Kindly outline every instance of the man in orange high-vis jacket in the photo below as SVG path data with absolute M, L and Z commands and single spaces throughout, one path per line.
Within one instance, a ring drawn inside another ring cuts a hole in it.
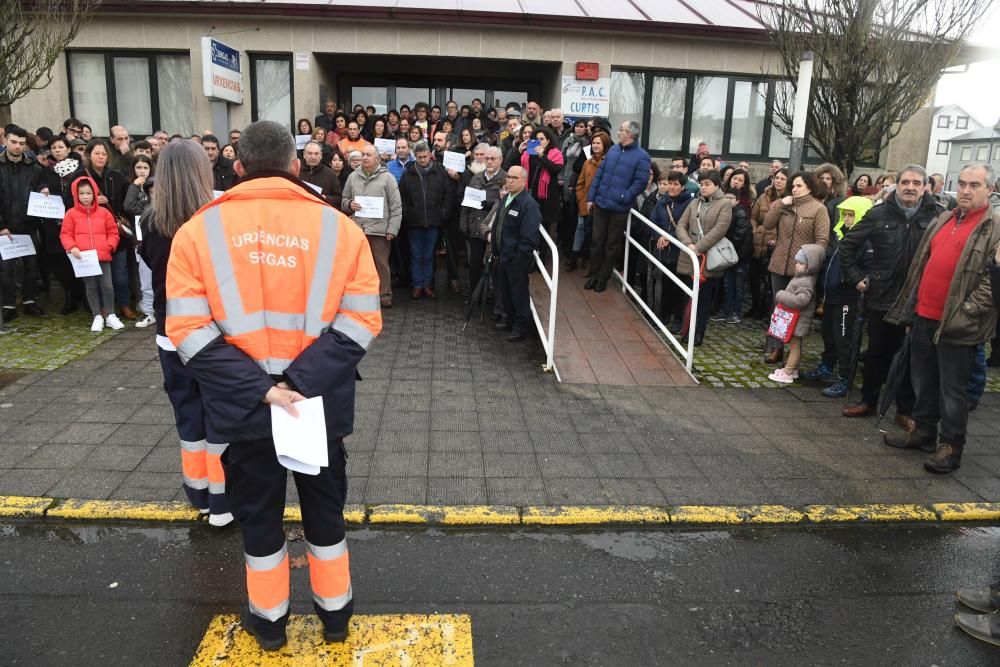
M 234 187 L 196 213 L 175 235 L 167 272 L 166 332 L 202 390 L 207 420 L 230 445 L 222 457 L 226 478 L 226 497 L 243 533 L 249 606 L 243 615 L 243 626 L 267 650 L 276 650 L 286 643 L 285 627 L 289 612 L 289 562 L 283 524 L 287 472 L 277 460 L 271 433 L 270 405 L 280 405 L 296 416 L 294 403 L 308 397 L 323 396 L 330 462 L 315 476 L 293 473 L 300 500 L 315 611 L 323 622 L 326 641 L 344 641 L 353 606 L 343 510 L 347 494 L 343 438 L 353 431 L 356 367 L 381 327 L 378 275 L 363 231 L 298 180 L 299 167 L 292 135 L 279 124 L 263 120 L 247 127 L 240 138 L 240 159 L 234 165 L 240 179 Z

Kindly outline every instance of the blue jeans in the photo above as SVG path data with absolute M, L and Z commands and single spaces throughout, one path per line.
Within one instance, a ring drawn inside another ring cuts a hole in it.
M 409 239 L 411 262 L 411 288 L 431 288 L 433 281 L 433 270 L 434 252 L 440 228 L 434 227 L 427 228 L 409 228 L 407 232 Z
M 578 223 L 575 232 L 573 246 L 572 250 L 574 254 L 578 254 L 582 251 L 587 235 L 591 232 L 593 217 L 589 216 L 577 216 Z
M 130 284 L 128 266 L 128 250 L 121 248 L 112 254 L 111 269 L 115 300 L 115 306 L 119 308 L 128 307 L 130 303 Z
M 723 279 L 724 296 L 722 312 L 725 314 L 741 317 L 746 284 L 746 276 L 749 263 L 748 259 L 741 259 L 737 265 L 731 267 L 725 271 Z
M 977 348 L 974 362 L 970 370 L 969 383 L 966 392 L 969 403 L 978 403 L 985 391 L 987 379 L 987 371 L 985 349 L 985 344 L 980 344 Z

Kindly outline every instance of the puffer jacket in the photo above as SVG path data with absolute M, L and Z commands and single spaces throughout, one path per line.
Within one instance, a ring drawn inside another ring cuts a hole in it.
M 486 191 L 486 198 L 480 210 L 462 206 L 460 212 L 460 218 L 459 223 L 462 234 L 468 238 L 485 240 L 489 228 L 486 223 L 489 215 L 495 204 L 500 199 L 500 191 L 505 182 L 506 172 L 501 169 L 494 174 L 493 178 L 488 180 L 485 172 L 477 173 L 471 180 L 468 187 Z
M 35 229 L 35 219 L 26 214 L 30 194 L 43 168 L 31 157 L 25 153 L 19 162 L 9 160 L 6 153 L 0 153 L 0 229 L 6 229 L 15 234 L 29 233 Z
M 805 244 L 800 248 L 807 254 L 807 267 L 805 271 L 795 273 L 785 289 L 778 291 L 775 295 L 775 301 L 790 309 L 798 310 L 800 314 L 796 324 L 794 335 L 800 337 L 806 336 L 809 332 L 811 323 L 816 307 L 816 287 L 817 275 L 824 264 L 826 252 L 825 245 L 815 244 Z
M 607 156 L 599 167 L 588 191 L 587 201 L 593 202 L 597 206 L 605 210 L 622 213 L 627 212 L 633 206 L 637 196 L 645 189 L 649 179 L 651 160 L 649 155 L 634 141 L 628 145 L 617 144 L 609 150 Z
M 604 158 L 603 154 L 600 156 L 594 156 L 585 160 L 581 169 L 576 186 L 576 193 L 579 215 L 587 215 L 587 207 L 588 195 L 590 187 Z
M 653 212 L 652 222 L 672 236 L 677 237 L 677 224 L 687 208 L 696 197 L 687 191 L 683 191 L 675 200 L 668 195 L 661 196 L 658 200 Z M 681 252 L 677 246 L 670 244 L 666 249 L 658 251 L 660 261 L 667 265 L 672 265 L 676 266 Z
M 764 219 L 772 204 L 778 197 L 770 185 L 755 201 L 751 210 L 751 222 L 753 226 L 753 243 L 754 257 L 761 258 L 766 256 L 769 242 L 776 240 L 777 231 L 774 229 L 766 230 L 763 225 Z
M 71 187 L 75 204 L 64 216 L 60 238 L 62 245 L 67 253 L 75 247 L 81 251 L 96 250 L 100 262 L 112 262 L 112 254 L 118 247 L 120 238 L 116 220 L 108 209 L 96 204 L 97 183 L 88 176 L 82 176 L 73 182 Z M 95 194 L 95 202 L 88 208 L 79 203 L 78 190 L 80 182 L 89 182 Z
M 837 205 L 837 222 L 834 226 L 828 250 L 829 256 L 823 275 L 823 302 L 829 305 L 839 305 L 857 303 L 859 295 L 855 285 L 844 282 L 840 255 L 840 241 L 850 228 L 845 226 L 845 211 L 853 212 L 855 217 L 853 226 L 861 222 L 873 205 L 872 201 L 867 197 L 851 196 Z M 859 264 L 864 271 L 870 268 L 872 252 L 870 243 L 866 243 Z
M 453 190 L 450 178 L 438 162 L 431 162 L 426 174 L 421 174 L 416 161 L 407 165 L 400 180 L 399 187 L 403 208 L 403 219 L 407 228 L 419 228 L 442 227 L 448 219 L 454 205 Z
M 866 296 L 866 308 L 878 311 L 887 311 L 899 296 L 912 261 L 929 225 L 942 212 L 940 206 L 932 195 L 925 193 L 914 216 L 908 220 L 893 195 L 869 210 L 862 221 L 854 226 L 840 241 L 840 261 L 845 283 L 855 285 L 866 277 L 870 278 Z M 859 260 L 866 242 L 872 247 L 871 264 L 867 271 L 860 266 Z
M 804 244 L 817 244 L 825 247 L 829 239 L 830 227 L 826 205 L 809 194 L 794 198 L 792 206 L 785 206 L 780 199 L 775 202 L 764 217 L 764 230 L 777 229 L 776 244 L 768 268 L 770 272 L 784 276 L 793 276 L 795 271 L 795 255 Z
M 696 253 L 703 254 L 725 237 L 731 223 L 732 215 L 732 207 L 725 197 L 721 188 L 717 188 L 709 199 L 699 198 L 687 207 L 677 225 L 677 238 L 686 245 L 696 245 Z M 681 253 L 677 265 L 678 274 L 693 275 L 692 261 L 686 253 Z M 724 273 L 705 270 L 704 275 L 709 278 L 719 277 Z M 699 222 L 704 234 L 702 237 L 699 228 Z
M 987 206 L 983 219 L 972 232 L 962 251 L 949 287 L 944 311 L 934 336 L 934 341 L 958 345 L 980 345 L 993 336 L 997 320 L 989 264 L 995 256 L 995 250 L 1000 241 L 1000 209 Z M 927 229 L 916 252 L 901 292 L 884 319 L 899 326 L 912 324 L 916 308 L 917 293 L 930 253 L 930 242 L 943 226 L 953 218 L 955 211 L 940 213 Z
M 732 220 L 726 236 L 732 243 L 737 252 L 741 262 L 747 261 L 751 258 L 753 251 L 753 231 L 746 210 L 738 204 L 732 207 Z
M 344 211 L 351 211 L 351 204 L 356 196 L 383 197 L 383 218 L 359 218 L 356 211 L 351 213 L 351 217 L 366 234 L 375 236 L 398 235 L 402 219 L 402 203 L 397 182 L 384 165 L 379 164 L 373 173 L 365 174 L 363 168 L 353 171 L 347 179 L 343 189 L 342 206 Z

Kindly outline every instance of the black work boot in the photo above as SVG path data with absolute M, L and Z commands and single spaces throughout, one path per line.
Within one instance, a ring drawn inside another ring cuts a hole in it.
M 287 636 L 283 625 L 275 624 L 269 624 L 266 620 L 255 616 L 245 609 L 241 619 L 241 627 L 254 637 L 263 651 L 277 651 L 287 644 Z M 287 619 L 287 612 L 285 618 Z
M 983 591 L 979 590 L 964 589 L 958 591 L 956 595 L 958 600 L 967 607 L 986 614 L 991 614 L 1000 610 L 1000 590 L 991 589 Z
M 970 635 L 982 641 L 996 645 L 1000 645 L 1000 615 L 996 614 L 987 614 L 981 615 L 975 614 L 955 613 L 955 622 L 957 626 Z
M 938 444 L 935 452 L 924 464 L 925 470 L 932 473 L 939 474 L 947 474 L 957 470 L 960 466 L 962 451 L 962 447 L 957 446 L 942 442 Z
M 934 452 L 936 449 L 935 443 L 936 435 L 930 432 L 915 429 L 912 431 L 908 431 L 884 434 L 884 442 L 889 446 L 902 449 L 911 448 L 917 448 L 927 452 Z

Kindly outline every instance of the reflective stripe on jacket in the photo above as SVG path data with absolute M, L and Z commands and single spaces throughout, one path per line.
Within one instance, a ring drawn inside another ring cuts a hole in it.
M 378 278 L 367 240 L 357 225 L 289 178 L 273 175 L 246 179 L 195 214 L 175 235 L 167 272 L 166 331 L 182 359 L 202 386 L 210 419 L 219 433 L 232 442 L 270 436 L 270 413 L 260 401 L 278 376 L 286 379 L 307 397 L 322 395 L 326 406 L 328 439 L 350 434 L 353 424 L 354 378 L 357 364 L 381 328 Z

